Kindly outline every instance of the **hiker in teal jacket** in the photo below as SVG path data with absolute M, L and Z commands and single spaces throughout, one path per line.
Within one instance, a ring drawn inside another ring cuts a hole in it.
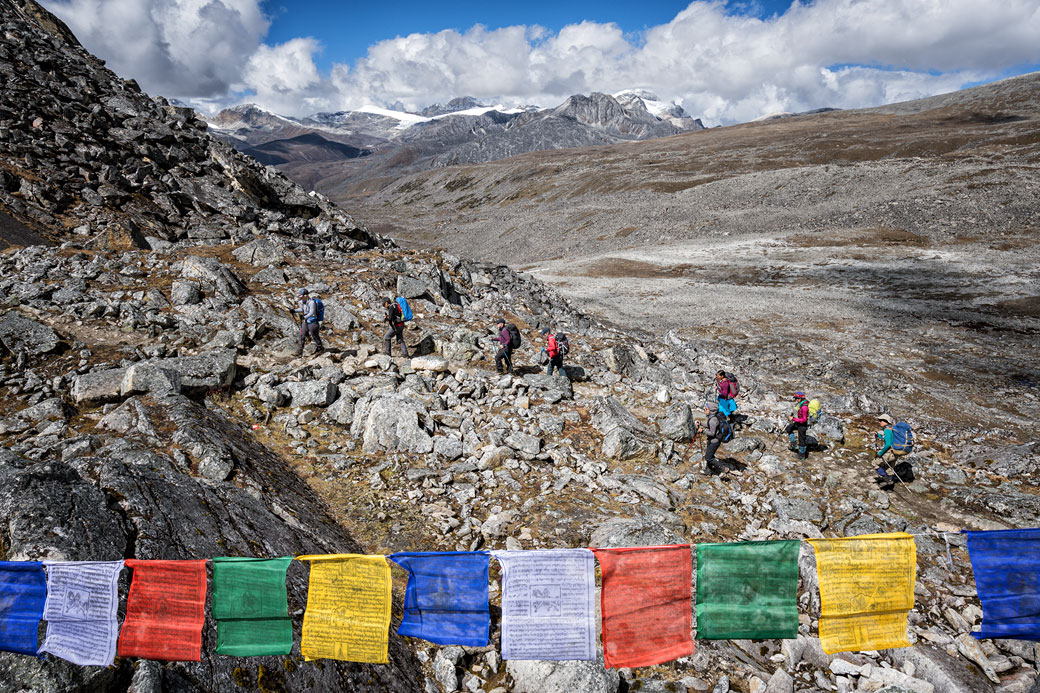
M 877 458 L 882 459 L 890 464 L 894 463 L 897 457 L 908 454 L 909 450 L 902 450 L 894 448 L 894 440 L 893 427 L 896 423 L 892 416 L 888 414 L 883 414 L 878 417 L 878 422 L 883 426 L 882 430 L 878 432 L 877 437 L 883 442 L 883 446 L 876 454 Z

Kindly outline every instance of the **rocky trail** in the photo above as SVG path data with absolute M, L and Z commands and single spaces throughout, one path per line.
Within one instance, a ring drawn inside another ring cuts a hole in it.
M 652 668 L 609 670 L 600 662 L 500 661 L 501 617 L 497 575 L 492 578 L 492 638 L 488 648 L 441 647 L 392 634 L 401 618 L 405 573 L 395 570 L 389 665 L 304 661 L 298 650 L 300 617 L 306 602 L 306 567 L 295 563 L 289 570 L 289 603 L 297 642 L 290 656 L 234 659 L 213 654 L 214 626 L 207 622 L 201 663 L 120 660 L 105 670 L 0 653 L 0 683 L 13 691 L 164 690 L 538 691 L 883 691 L 1030 692 L 1040 661 L 1034 642 L 973 640 L 968 632 L 982 619 L 963 538 L 941 539 L 935 532 L 1034 526 L 1040 513 L 1040 450 L 1023 432 L 948 418 L 938 409 L 909 417 L 921 437 L 913 483 L 884 493 L 872 482 L 875 416 L 894 408 L 884 376 L 864 378 L 840 362 L 769 348 L 753 355 L 736 340 L 694 338 L 674 330 L 624 330 L 576 307 L 551 286 L 507 268 L 432 250 L 403 250 L 326 201 L 212 140 L 190 116 L 145 95 L 105 70 L 33 2 L 0 0 L 0 212 L 49 243 L 27 245 L 10 235 L 0 267 L 0 559 L 104 560 L 412 550 L 526 549 L 833 537 L 881 531 L 919 532 L 916 604 L 910 615 L 912 648 L 827 656 L 818 643 L 819 594 L 812 551 L 802 545 L 799 638 L 781 641 L 698 641 L 695 655 Z M 702 442 L 691 440 L 713 374 L 721 367 L 741 374 L 745 425 L 721 453 L 747 467 L 716 477 L 701 473 Z M 805 462 L 773 440 L 789 412 L 792 385 L 820 395 L 825 414 L 809 433 L 819 442 Z M 325 353 L 295 357 L 297 325 L 285 307 L 300 286 L 326 301 Z M 412 359 L 382 355 L 382 298 L 405 295 L 417 316 L 406 331 Z M 499 315 L 517 324 L 525 335 L 514 376 L 495 374 L 488 338 Z M 572 338 L 566 376 L 545 376 L 537 365 L 538 329 L 552 323 Z M 181 201 L 175 213 L 162 207 L 164 199 Z

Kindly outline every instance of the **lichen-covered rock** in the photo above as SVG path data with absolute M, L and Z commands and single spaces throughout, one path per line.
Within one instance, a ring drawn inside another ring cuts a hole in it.
M 523 660 L 511 660 L 506 663 L 507 672 L 512 676 L 514 683 L 512 690 L 518 693 L 616 693 L 620 685 L 620 679 L 616 670 L 606 669 L 601 654 L 596 661 L 577 661 L 555 662 Z
M 0 342 L 9 352 L 23 351 L 32 356 L 37 356 L 54 351 L 60 345 L 60 338 L 56 332 L 46 325 L 25 317 L 14 311 L 7 311 L 0 320 Z

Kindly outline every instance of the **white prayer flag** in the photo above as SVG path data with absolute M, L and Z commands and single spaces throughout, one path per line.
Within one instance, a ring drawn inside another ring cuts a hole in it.
M 595 556 L 589 549 L 554 549 L 530 551 L 491 551 L 502 567 L 502 657 L 506 660 L 596 660 L 595 587 Z
M 43 618 L 47 620 L 46 637 L 39 651 L 49 653 L 78 665 L 110 666 L 113 662 L 119 630 L 117 620 L 118 597 L 117 582 L 124 563 L 120 560 L 108 562 L 72 562 L 44 561 L 47 574 L 47 593 Z

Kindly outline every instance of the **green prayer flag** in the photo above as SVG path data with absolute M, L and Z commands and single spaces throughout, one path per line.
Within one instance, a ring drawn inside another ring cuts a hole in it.
M 293 558 L 287 557 L 269 559 L 218 557 L 213 559 L 212 615 L 217 622 L 217 653 L 238 656 L 277 655 L 290 653 L 293 641 L 291 620 L 288 615 L 286 581 L 286 571 Z
M 697 544 L 697 561 L 696 610 L 698 639 L 750 639 L 797 638 L 798 614 L 796 596 L 799 575 L 798 562 L 800 542 L 792 540 L 703 544 Z

